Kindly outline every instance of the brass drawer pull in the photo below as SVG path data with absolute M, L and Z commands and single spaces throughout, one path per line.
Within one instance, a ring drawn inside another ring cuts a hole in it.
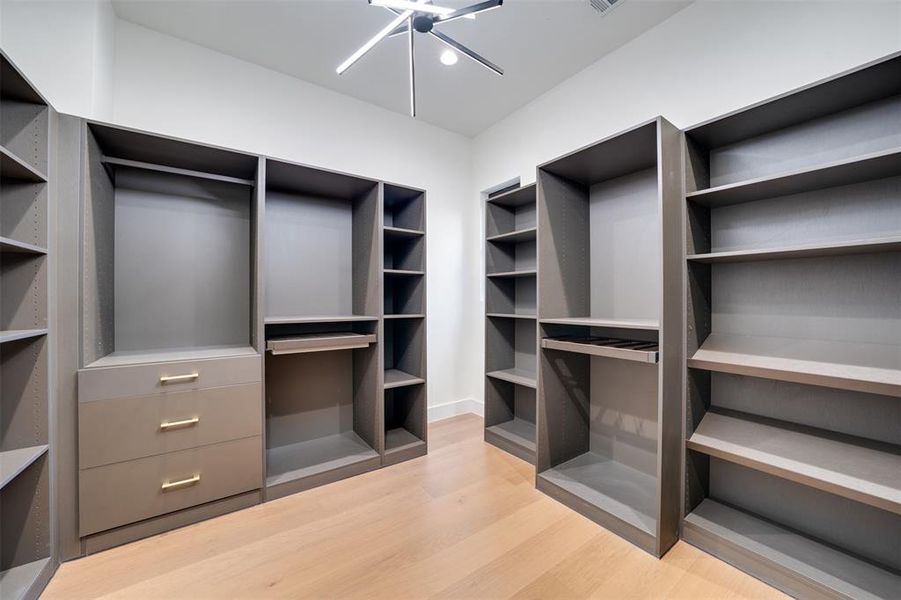
M 164 492 L 180 488 L 186 486 L 195 484 L 200 481 L 200 473 L 189 478 L 177 481 L 171 482 L 166 482 L 161 485 L 161 488 Z
M 195 380 L 199 377 L 199 373 L 195 372 L 194 373 L 172 376 L 161 376 L 159 380 L 161 384 L 183 382 Z
M 178 421 L 168 421 L 160 423 L 160 430 L 166 430 L 176 428 L 196 425 L 200 421 L 199 417 L 194 417 L 192 418 L 186 419 Z

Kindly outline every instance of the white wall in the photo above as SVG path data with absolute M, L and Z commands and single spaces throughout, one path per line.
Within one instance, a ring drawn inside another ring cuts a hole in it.
M 660 114 L 683 128 L 801 86 L 901 49 L 901 3 L 897 0 L 803 1 L 698 1 L 648 32 L 621 47 L 475 137 L 473 150 L 474 186 L 470 202 L 477 203 L 478 192 L 504 180 L 520 176 L 524 182 L 534 182 L 536 165 Z
M 58 111 L 105 120 L 111 117 L 112 45 L 115 17 L 111 4 L 106 0 L 0 0 L 0 46 L 52 104 Z

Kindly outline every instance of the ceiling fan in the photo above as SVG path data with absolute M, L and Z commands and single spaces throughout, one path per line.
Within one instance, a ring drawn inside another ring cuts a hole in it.
M 485 0 L 469 6 L 458 9 L 436 6 L 429 0 L 369 0 L 369 4 L 384 8 L 394 14 L 395 18 L 335 69 L 338 75 L 342 74 L 385 38 L 406 34 L 408 40 L 410 90 L 410 115 L 416 117 L 415 69 L 414 52 L 414 32 L 429 34 L 451 48 L 470 58 L 491 71 L 502 76 L 504 72 L 500 67 L 443 33 L 433 28 L 438 25 L 462 18 L 474 18 L 476 14 L 500 7 L 504 0 Z

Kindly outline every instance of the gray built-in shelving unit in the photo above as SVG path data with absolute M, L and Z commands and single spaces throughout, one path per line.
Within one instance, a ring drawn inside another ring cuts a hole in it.
M 490 443 L 520 458 L 534 464 L 536 447 L 537 329 L 537 258 L 536 185 L 505 189 L 488 195 L 485 204 L 486 241 L 485 246 L 486 298 L 485 335 L 485 440 Z
M 3 598 L 13 600 L 37 598 L 58 565 L 55 540 L 52 458 L 51 401 L 49 391 L 49 336 L 48 281 L 50 241 L 48 237 L 51 185 L 50 145 L 52 110 L 41 96 L 4 55 L 0 54 L 0 588 Z
M 677 541 L 680 467 L 682 354 L 681 233 L 681 159 L 679 130 L 661 117 L 539 166 L 537 179 L 539 376 L 536 475 L 539 489 L 654 555 L 660 556 Z
M 897 598 L 901 590 L 901 57 L 894 56 L 686 130 L 685 135 L 685 213 L 687 321 L 683 538 L 796 597 Z

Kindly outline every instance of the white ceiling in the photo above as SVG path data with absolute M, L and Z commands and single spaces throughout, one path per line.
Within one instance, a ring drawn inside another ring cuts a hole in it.
M 448 68 L 439 62 L 439 55 L 446 47 L 433 37 L 417 33 L 416 46 L 418 119 L 472 137 L 608 53 L 690 4 L 690 0 L 623 0 L 603 16 L 590 7 L 589 0 L 506 0 L 502 7 L 479 15 L 475 20 L 461 19 L 439 26 L 441 30 L 505 69 L 502 78 L 462 56 L 456 65 Z M 402 113 L 408 113 L 409 100 L 406 41 L 402 36 L 385 40 L 343 75 L 337 76 L 334 68 L 393 18 L 384 8 L 369 6 L 367 0 L 113 0 L 117 17 Z M 436 0 L 436 4 L 457 7 L 469 5 L 478 0 Z

